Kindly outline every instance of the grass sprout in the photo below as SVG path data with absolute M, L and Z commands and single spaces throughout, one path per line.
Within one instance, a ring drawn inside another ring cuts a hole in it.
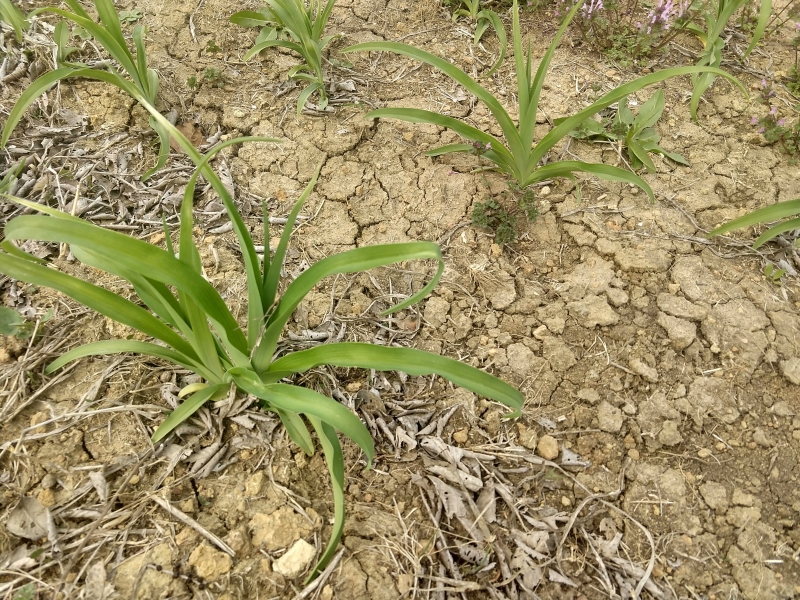
M 266 0 L 268 6 L 260 11 L 240 11 L 231 16 L 231 21 L 244 26 L 261 26 L 262 30 L 253 47 L 245 54 L 244 61 L 249 60 L 263 50 L 270 47 L 282 47 L 294 51 L 303 58 L 304 63 L 294 67 L 289 71 L 288 78 L 304 81 L 308 84 L 299 95 L 297 103 L 297 113 L 300 114 L 306 102 L 314 92 L 318 92 L 320 100 L 318 106 L 320 110 L 324 110 L 328 103 L 322 67 L 322 52 L 335 35 L 322 37 L 336 0 L 328 0 L 323 4 L 323 0 Z
M 481 148 L 481 156 L 494 164 L 494 168 L 511 176 L 521 188 L 549 179 L 561 177 L 574 178 L 574 172 L 585 172 L 607 180 L 631 183 L 645 190 L 652 200 L 654 196 L 650 186 L 640 177 L 629 171 L 609 165 L 572 160 L 559 161 L 541 165 L 543 159 L 554 146 L 589 117 L 640 89 L 675 76 L 705 72 L 712 72 L 730 79 L 746 94 L 744 86 L 730 75 L 714 67 L 681 67 L 665 69 L 639 78 L 615 88 L 587 107 L 562 121 L 538 141 L 534 141 L 537 113 L 544 80 L 555 50 L 569 23 L 581 6 L 582 2 L 576 3 L 561 25 L 534 74 L 532 68 L 530 45 L 527 53 L 523 52 L 517 0 L 513 1 L 513 38 L 519 112 L 519 120 L 516 124 L 498 99 L 463 71 L 444 59 L 406 44 L 389 42 L 367 42 L 348 47 L 343 52 L 366 51 L 388 51 L 414 58 L 430 65 L 450 77 L 485 104 L 494 117 L 506 142 L 452 117 L 425 110 L 404 108 L 385 108 L 372 111 L 366 116 L 376 118 L 394 118 L 410 122 L 433 124 L 450 129 L 470 142 L 450 144 L 428 151 L 427 156 L 437 156 L 453 152 L 474 153 L 477 146 Z
M 144 26 L 138 25 L 134 26 L 132 35 L 136 51 L 135 57 L 128 48 L 118 15 L 112 0 L 93 0 L 99 17 L 99 23 L 94 21 L 77 0 L 65 0 L 71 11 L 53 7 L 43 8 L 36 12 L 52 12 L 70 21 L 85 31 L 99 43 L 119 66 L 126 77 L 109 64 L 104 71 L 81 64 L 61 65 L 55 70 L 41 76 L 31 83 L 11 110 L 0 138 L 0 147 L 5 147 L 12 132 L 29 106 L 56 83 L 64 79 L 80 77 L 104 81 L 128 93 L 132 85 L 136 91 L 135 98 L 152 113 L 149 107 L 154 107 L 158 93 L 159 81 L 156 71 L 148 67 L 144 43 Z M 167 131 L 156 118 L 150 117 L 150 126 L 159 135 L 160 149 L 156 165 L 143 176 L 144 181 L 165 165 L 169 155 L 170 143 Z M 60 59 L 65 60 L 75 49 L 66 47 L 68 35 L 64 26 L 57 30 L 58 54 Z

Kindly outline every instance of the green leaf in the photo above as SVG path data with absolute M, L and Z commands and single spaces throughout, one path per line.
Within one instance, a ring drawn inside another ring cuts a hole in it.
M 751 41 L 744 53 L 742 58 L 746 58 L 752 51 L 763 36 L 770 20 L 772 13 L 772 0 L 761 0 L 760 4 L 759 17 L 755 28 L 753 32 Z
M 646 128 L 654 126 L 662 116 L 665 103 L 664 95 L 662 90 L 658 90 L 640 107 L 639 112 L 633 123 L 633 129 L 637 132 L 641 132 Z
M 0 138 L 0 149 L 5 147 L 11 134 L 27 109 L 35 100 L 49 89 L 52 85 L 64 79 L 72 76 L 80 70 L 72 67 L 63 67 L 47 73 L 46 73 L 29 84 L 12 108 L 3 128 L 2 136 Z
M 20 329 L 20 327 L 24 325 L 26 321 L 19 312 L 9 307 L 0 307 L 0 335 L 7 336 L 13 336 L 17 334 Z
M 330 474 L 334 501 L 334 521 L 330 540 L 322 556 L 305 581 L 306 585 L 323 570 L 334 556 L 343 532 L 345 520 L 345 506 L 344 487 L 345 483 L 344 470 L 344 459 L 342 449 L 336 431 L 328 424 L 314 417 L 307 418 L 317 432 L 326 460 Z
M 435 276 L 424 288 L 407 299 L 384 312 L 384 314 L 402 309 L 415 303 L 430 294 L 441 276 L 444 265 L 438 245 L 428 242 L 414 242 L 401 244 L 389 244 L 355 249 L 328 257 L 316 263 L 300 275 L 288 288 L 281 299 L 277 310 L 270 318 L 269 325 L 253 355 L 252 362 L 253 366 L 259 374 L 267 371 L 281 332 L 297 306 L 318 282 L 328 276 L 341 273 L 353 273 L 408 260 L 431 259 L 439 261 L 439 267 Z
M 230 22 L 241 26 L 250 27 L 262 27 L 273 22 L 273 20 L 262 12 L 245 10 L 234 13 L 230 18 Z
M 796 199 L 790 201 L 780 202 L 754 211 L 727 223 L 711 231 L 708 235 L 713 236 L 724 234 L 734 230 L 759 224 L 771 222 L 796 215 L 800 215 L 800 199 Z
M 320 164 L 313 175 L 310 182 L 306 187 L 294 206 L 288 217 L 279 242 L 269 268 L 266 272 L 262 297 L 262 307 L 265 314 L 275 303 L 282 268 L 294 225 L 301 209 L 316 184 L 320 172 L 323 165 Z M 268 256 L 268 246 L 265 246 L 265 257 Z
M 400 371 L 416 376 L 436 374 L 445 378 L 480 395 L 502 403 L 514 409 L 514 413 L 508 416 L 518 416 L 525 398 L 516 389 L 499 379 L 473 367 L 449 358 L 414 349 L 389 347 L 360 343 L 334 343 L 319 346 L 306 350 L 295 352 L 278 359 L 270 365 L 270 370 L 281 371 L 303 372 L 324 364 L 341 367 L 353 367 L 386 371 Z
M 151 441 L 154 445 L 163 439 L 176 428 L 187 420 L 210 399 L 220 399 L 224 397 L 229 387 L 228 383 L 218 385 L 210 385 L 196 392 L 190 396 L 175 409 L 156 430 L 151 438 Z
M 288 412 L 299 413 L 318 418 L 322 421 L 329 424 L 353 440 L 366 454 L 369 467 L 374 457 L 374 446 L 369 432 L 357 416 L 345 407 L 334 400 L 312 390 L 282 383 L 264 384 L 254 372 L 247 369 L 236 367 L 227 372 L 239 388 L 265 401 L 269 406 Z
M 247 353 L 247 342 L 237 323 L 217 291 L 204 279 L 165 251 L 140 240 L 98 227 L 85 222 L 69 221 L 41 216 L 26 215 L 15 218 L 7 224 L 5 231 L 8 240 L 27 239 L 73 244 L 112 256 L 120 266 L 145 275 L 149 278 L 170 285 L 191 296 L 214 323 L 218 334 L 224 337 L 241 352 Z
M 766 232 L 757 238 L 753 245 L 753 249 L 757 249 L 764 244 L 774 238 L 783 233 L 797 229 L 800 229 L 800 218 L 795 218 L 776 225 L 767 230 Z
M 535 182 L 558 177 L 571 177 L 573 172 L 584 172 L 592 174 L 602 179 L 617 181 L 634 184 L 644 190 L 653 201 L 655 196 L 649 185 L 640 177 L 629 171 L 608 165 L 575 161 L 559 161 L 544 166 L 538 169 L 525 185 L 530 185 Z
M 483 75 L 483 77 L 490 77 L 503 63 L 506 55 L 507 43 L 507 39 L 504 27 L 498 15 L 494 11 L 488 10 L 482 10 L 476 15 L 478 22 L 473 42 L 477 46 L 490 23 L 498 38 L 499 52 L 498 59 L 488 72 Z
M 627 139 L 627 148 L 632 159 L 635 156 L 645 167 L 649 173 L 654 173 L 656 170 L 655 166 L 647 151 L 639 145 L 637 141 L 633 139 Z
M 190 345 L 172 330 L 139 306 L 102 288 L 27 260 L 0 253 L 0 272 L 15 279 L 43 287 L 47 287 L 61 292 L 90 308 L 118 322 L 142 332 L 151 337 L 161 340 L 181 353 L 190 356 L 194 354 Z M 13 219 L 7 226 L 6 231 L 14 223 Z
M 213 379 L 202 364 L 190 359 L 182 354 L 171 349 L 151 343 L 133 340 L 107 340 L 85 344 L 65 353 L 48 365 L 45 370 L 45 374 L 51 374 L 73 360 L 89 356 L 129 353 L 143 355 L 165 360 L 195 372 L 207 379 Z
M 314 455 L 314 445 L 307 428 L 298 414 L 292 411 L 276 409 L 275 407 L 269 407 L 267 402 L 267 409 L 272 410 L 278 414 L 291 440 L 308 456 Z

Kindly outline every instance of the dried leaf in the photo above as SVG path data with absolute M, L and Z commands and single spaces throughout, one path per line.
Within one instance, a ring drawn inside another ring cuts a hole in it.
M 445 509 L 445 513 L 449 518 L 456 517 L 464 518 L 467 514 L 467 508 L 461 491 L 453 487 L 446 484 L 436 477 L 428 476 L 428 479 L 433 483 L 435 490 L 439 497 Z
M 587 467 L 591 466 L 591 462 L 583 460 L 581 456 L 573 451 L 565 447 L 562 447 L 562 453 L 561 462 L 562 466 L 568 466 Z
M 30 540 L 37 541 L 45 537 L 55 529 L 52 516 L 49 510 L 36 498 L 25 496 L 21 500 L 18 506 L 9 514 L 6 525 L 9 532 L 16 536 Z
M 37 565 L 37 561 L 30 558 L 31 551 L 25 543 L 18 546 L 11 552 L 0 559 L 0 568 L 4 571 L 25 571 Z
M 543 574 L 542 569 L 537 565 L 533 559 L 520 549 L 516 549 L 509 564 L 510 569 L 521 574 L 520 583 L 525 590 L 531 591 L 538 587 L 541 582 Z
M 176 128 L 188 139 L 196 149 L 205 143 L 205 139 L 200 128 L 194 122 L 185 122 L 176 126 Z M 183 153 L 183 150 L 175 139 L 171 137 L 170 142 L 170 147 L 176 152 Z
M 496 497 L 495 484 L 493 480 L 489 479 L 484 485 L 482 490 L 476 501 L 476 504 L 483 520 L 488 524 L 494 523 L 496 520 Z
M 565 585 L 572 587 L 577 588 L 578 586 L 574 581 L 560 573 L 552 569 L 548 569 L 548 577 L 549 581 Z
M 485 549 L 475 544 L 459 544 L 458 547 L 459 556 L 466 561 L 473 564 L 484 564 L 487 562 L 489 554 Z
M 106 479 L 102 471 L 91 471 L 88 476 L 99 497 L 101 503 L 105 503 L 108 498 L 108 488 Z
M 468 491 L 476 492 L 483 488 L 483 483 L 479 478 L 456 468 L 439 465 L 432 465 L 427 467 L 427 470 L 456 485 L 463 485 Z
M 85 600 L 105 600 L 115 591 L 113 585 L 107 583 L 107 576 L 105 567 L 102 561 L 97 561 L 90 566 L 87 570 L 85 578 Z

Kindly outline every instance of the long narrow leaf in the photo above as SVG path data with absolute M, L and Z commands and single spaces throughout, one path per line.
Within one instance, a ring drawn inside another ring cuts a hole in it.
M 652 189 L 642 178 L 631 172 L 614 166 L 596 163 L 587 163 L 579 161 L 560 161 L 541 167 L 535 171 L 531 178 L 526 181 L 525 185 L 530 185 L 535 182 L 558 177 L 571 177 L 573 172 L 584 172 L 592 174 L 602 179 L 617 181 L 634 184 L 644 190 L 653 201 L 654 197 Z
M 778 224 L 772 227 L 756 239 L 753 245 L 753 249 L 757 249 L 765 243 L 783 233 L 797 229 L 800 229 L 800 218 L 796 218 Z
M 210 385 L 196 392 L 179 405 L 165 420 L 157 429 L 151 438 L 152 443 L 158 443 L 177 427 L 187 420 L 210 399 L 220 399 L 229 388 L 229 384 L 221 384 L 219 385 Z
M 490 23 L 493 28 L 498 38 L 499 52 L 498 59 L 488 72 L 482 75 L 485 77 L 489 77 L 494 74 L 504 61 L 507 49 L 507 39 L 505 30 L 503 24 L 498 15 L 494 11 L 488 10 L 482 10 L 475 16 L 479 21 L 483 20 L 483 26 L 480 22 L 476 30 L 473 42 L 476 46 Z
M 729 222 L 709 232 L 709 236 L 721 235 L 734 230 L 759 224 L 771 222 L 796 215 L 800 215 L 800 199 L 796 199 L 789 201 L 781 202 L 756 210 Z
M 253 371 L 241 368 L 232 368 L 229 373 L 236 385 L 245 391 L 267 402 L 272 406 L 285 411 L 305 414 L 317 418 L 331 425 L 354 441 L 366 454 L 369 467 L 374 457 L 374 446 L 369 432 L 357 416 L 345 407 L 334 400 L 312 390 L 292 385 L 278 383 L 272 384 L 264 384 Z
M 480 395 L 500 402 L 514 409 L 514 413 L 508 416 L 518 416 L 525 399 L 520 392 L 511 386 L 495 377 L 473 367 L 449 358 L 414 349 L 387 347 L 369 344 L 344 342 L 323 345 L 310 349 L 292 353 L 273 362 L 269 370 L 303 372 L 323 364 L 341 367 L 354 367 L 388 371 L 398 370 L 416 376 L 422 376 L 434 374 L 441 376 Z
M 212 321 L 218 324 L 221 335 L 227 335 L 232 343 L 242 352 L 247 352 L 247 342 L 238 325 L 218 293 L 208 282 L 165 251 L 140 240 L 82 222 L 64 221 L 50 217 L 26 215 L 15 218 L 7 224 L 5 231 L 7 239 L 40 240 L 90 247 L 99 252 L 105 252 L 115 257 L 121 266 L 134 271 L 146 271 L 146 277 L 174 286 L 181 291 L 190 294 Z
M 165 347 L 152 343 L 133 340 L 107 340 L 85 344 L 63 354 L 46 367 L 45 374 L 50 374 L 72 361 L 84 357 L 128 353 L 149 356 L 170 362 L 195 372 L 208 380 L 212 378 L 210 373 L 204 368 L 202 364 L 192 360 L 180 353 Z
M 512 155 L 521 154 L 525 151 L 513 120 L 495 97 L 463 71 L 442 58 L 409 45 L 393 42 L 367 42 L 354 45 L 341 50 L 342 53 L 361 51 L 385 51 L 397 53 L 426 63 L 440 71 L 463 86 L 467 92 L 475 96 L 485 104 L 497 121 L 506 138 Z
M 755 28 L 753 32 L 751 42 L 748 46 L 743 55 L 745 59 L 752 51 L 763 36 L 768 25 L 772 12 L 772 0 L 761 0 L 758 20 Z
M 305 582 L 306 585 L 318 575 L 327 565 L 333 557 L 336 551 L 343 532 L 345 517 L 345 502 L 344 491 L 345 481 L 343 452 L 336 432 L 332 426 L 313 416 L 307 418 L 316 431 L 322 447 L 330 473 L 334 503 L 334 521 L 330 539 L 326 548 L 317 564 L 311 572 Z
M 264 402 L 269 408 L 278 414 L 290 438 L 306 455 L 311 456 L 314 454 L 314 444 L 309 432 L 301 417 L 296 413 L 290 410 L 283 410 L 272 407 L 265 400 Z
M 536 146 L 529 159 L 528 171 L 533 171 L 546 153 L 559 141 L 584 121 L 601 110 L 629 95 L 645 87 L 673 77 L 689 74 L 709 72 L 726 78 L 738 86 L 746 97 L 747 92 L 744 86 L 734 77 L 719 68 L 690 66 L 665 69 L 636 79 L 626 84 L 619 86 L 576 114 L 567 118 L 547 134 Z
M 13 278 L 39 286 L 54 289 L 63 293 L 84 305 L 115 321 L 133 328 L 162 341 L 183 354 L 189 356 L 193 355 L 193 350 L 189 344 L 171 329 L 139 306 L 109 291 L 71 276 L 21 258 L 0 253 L 0 272 Z
M 277 249 L 266 273 L 264 289 L 262 296 L 262 308 L 265 313 L 275 302 L 281 272 L 294 225 L 301 209 L 316 184 L 322 165 L 321 163 L 308 184 L 295 204 L 287 219 Z M 269 251 L 265 246 L 265 257 Z
M 388 244 L 371 247 L 359 248 L 328 257 L 316 263 L 302 274 L 289 286 L 281 300 L 277 311 L 271 318 L 268 326 L 253 356 L 252 364 L 258 374 L 267 371 L 281 333 L 296 307 L 316 284 L 327 276 L 342 273 L 353 273 L 408 260 L 433 259 L 439 262 L 438 271 L 431 281 L 421 290 L 383 313 L 394 312 L 417 302 L 431 293 L 441 276 L 444 266 L 439 247 L 435 243 L 425 242 L 413 242 L 401 244 Z

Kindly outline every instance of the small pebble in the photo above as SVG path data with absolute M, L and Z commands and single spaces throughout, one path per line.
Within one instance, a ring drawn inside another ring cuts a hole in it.
M 549 435 L 545 435 L 538 442 L 537 448 L 539 455 L 547 460 L 555 460 L 559 454 L 559 446 L 557 440 L 553 437 Z
M 458 443 L 462 444 L 467 442 L 468 438 L 468 433 L 469 433 L 468 429 L 463 429 L 456 431 L 453 435 L 453 440 Z
M 698 457 L 701 458 L 706 458 L 712 455 L 711 451 L 705 448 L 701 448 L 697 453 Z
M 572 503 L 569 497 L 563 496 L 562 495 L 561 502 L 564 507 L 569 507 Z

